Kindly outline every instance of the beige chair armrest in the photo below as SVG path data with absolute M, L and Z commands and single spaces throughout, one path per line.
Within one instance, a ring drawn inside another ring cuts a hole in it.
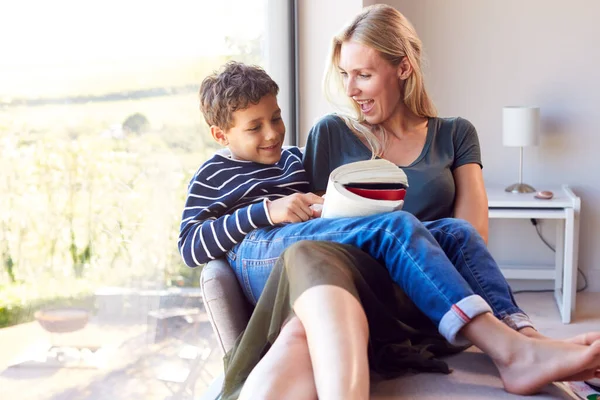
M 224 259 L 217 259 L 206 264 L 201 273 L 200 284 L 205 306 L 217 339 L 224 354 L 230 350 L 238 336 L 246 328 L 251 312 L 251 305 L 246 299 L 232 269 Z

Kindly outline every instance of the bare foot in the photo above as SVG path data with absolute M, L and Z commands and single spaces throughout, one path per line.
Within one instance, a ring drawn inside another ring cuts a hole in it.
M 595 342 L 588 346 L 561 341 L 532 339 L 526 339 L 522 344 L 518 345 L 516 351 L 511 355 L 507 354 L 504 360 L 493 360 L 499 370 L 506 391 L 516 394 L 529 395 L 536 393 L 547 384 L 556 381 L 563 381 L 576 375 L 578 379 L 589 379 L 597 375 L 597 371 L 600 367 L 600 341 Z
M 529 327 L 527 327 L 520 330 L 518 332 L 530 338 L 542 339 L 551 340 L 559 340 L 570 343 L 584 345 L 590 345 L 594 342 L 600 339 L 600 331 L 589 332 L 575 336 L 570 338 L 562 339 L 556 339 L 550 338 L 542 334 L 536 330 Z
M 530 338 L 549 340 L 559 340 L 568 343 L 583 345 L 590 345 L 594 342 L 600 339 L 600 332 L 598 331 L 581 334 L 570 338 L 562 339 L 554 339 L 546 336 L 534 329 L 529 327 L 525 327 L 518 332 Z M 584 371 L 565 377 L 562 381 L 581 381 L 589 378 L 590 374 L 598 372 L 592 369 Z
M 565 339 L 563 340 L 566 342 L 583 345 L 590 345 L 595 342 L 599 340 L 600 340 L 600 332 L 596 331 L 597 332 L 590 332 L 578 335 L 571 338 Z

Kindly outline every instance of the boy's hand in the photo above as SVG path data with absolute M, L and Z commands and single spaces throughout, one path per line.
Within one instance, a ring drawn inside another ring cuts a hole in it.
M 299 222 L 306 221 L 314 217 L 320 216 L 320 212 L 311 208 L 311 204 L 323 204 L 323 198 L 312 193 L 298 193 L 273 201 L 267 202 L 267 207 L 271 220 L 274 224 L 285 222 Z

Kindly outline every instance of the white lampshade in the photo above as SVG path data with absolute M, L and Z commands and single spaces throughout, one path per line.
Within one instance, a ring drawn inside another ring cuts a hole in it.
M 540 109 L 537 107 L 513 106 L 508 106 L 503 108 L 503 146 L 516 147 L 535 146 L 538 142 L 538 138 L 540 114 Z

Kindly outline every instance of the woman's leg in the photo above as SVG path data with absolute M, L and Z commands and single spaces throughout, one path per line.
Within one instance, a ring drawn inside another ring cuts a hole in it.
M 585 372 L 596 371 L 600 366 L 600 344 L 595 343 L 590 346 L 583 346 L 547 340 L 534 340 L 518 334 L 490 315 L 476 318 L 492 310 L 478 296 L 473 295 L 471 289 L 449 261 L 435 240 L 421 224 L 405 213 L 392 213 L 385 218 L 369 217 L 356 219 L 324 220 L 318 219 L 302 224 L 292 224 L 271 230 L 244 240 L 248 245 L 236 255 L 238 266 L 247 267 L 249 261 L 258 260 L 273 251 L 277 252 L 277 246 L 287 247 L 293 242 L 307 238 L 333 240 L 358 246 L 386 265 L 393 280 L 402 287 L 420 309 L 436 323 L 441 333 L 450 341 L 455 341 L 458 330 L 490 355 L 498 367 L 508 391 L 519 393 L 531 393 L 553 380 L 562 379 Z
M 367 354 L 368 334 L 367 318 L 358 297 L 349 265 L 358 262 L 346 254 L 340 247 L 330 244 L 304 241 L 293 245 L 282 256 L 286 279 L 284 283 L 289 283 L 289 300 L 297 316 L 287 323 L 267 353 L 252 371 L 244 386 L 242 398 L 263 399 L 310 398 L 329 399 L 367 400 L 369 396 L 369 366 Z M 287 384 L 289 378 L 298 379 L 293 386 Z M 292 395 L 306 392 L 306 396 L 293 397 Z
M 284 263 L 290 284 L 290 298 L 295 312 L 305 328 L 319 399 L 332 399 L 365 400 L 369 398 L 369 365 L 367 351 L 369 332 L 367 318 L 358 297 L 353 279 L 349 272 L 348 265 L 357 261 L 336 247 L 313 242 L 306 241 L 295 244 L 284 253 Z
M 347 291 L 337 286 L 326 285 L 313 287 L 305 291 L 294 303 L 294 310 L 305 327 L 310 355 L 312 362 L 315 382 L 319 400 L 332 399 L 365 400 L 369 398 L 369 366 L 367 354 L 368 336 L 368 327 L 365 314 L 359 302 Z M 314 312 L 319 309 L 319 313 Z
M 547 384 L 556 381 L 570 380 L 575 376 L 579 379 L 588 379 L 599 375 L 598 370 L 600 366 L 600 341 L 595 342 L 588 346 L 547 339 L 543 340 L 529 338 L 514 331 L 488 313 L 476 317 L 461 330 L 462 334 L 491 358 L 499 370 L 505 388 L 508 392 L 524 395 L 534 394 Z
M 313 376 L 313 370 L 304 328 L 298 318 L 294 317 L 282 328 L 281 332 L 269 350 L 252 371 L 245 382 L 239 397 L 240 400 L 317 400 L 317 393 Z

